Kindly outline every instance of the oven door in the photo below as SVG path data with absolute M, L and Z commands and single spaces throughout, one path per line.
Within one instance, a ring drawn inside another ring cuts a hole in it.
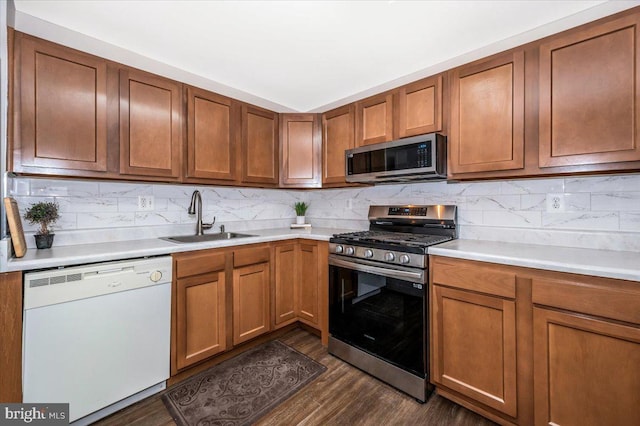
M 371 261 L 348 259 L 335 255 L 329 255 L 329 330 L 332 337 L 357 348 L 422 378 L 427 377 L 426 340 L 427 275 L 425 270 L 402 267 L 386 267 Z

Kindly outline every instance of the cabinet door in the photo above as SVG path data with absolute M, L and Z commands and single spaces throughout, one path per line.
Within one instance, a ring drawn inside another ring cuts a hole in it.
M 231 181 L 235 181 L 237 177 L 236 170 L 236 149 L 238 145 L 237 138 L 239 134 L 237 130 L 238 123 L 236 111 L 236 102 L 228 98 L 198 88 L 188 87 L 187 92 L 187 104 L 188 108 L 187 119 L 187 177 Z
M 393 139 L 393 94 L 383 93 L 356 103 L 356 145 L 361 146 L 390 141 Z
M 323 184 L 335 184 L 342 185 L 346 184 L 345 177 L 346 170 L 345 159 L 345 150 L 354 149 L 355 121 L 354 123 L 355 107 L 353 103 L 328 112 L 324 113 L 322 118 L 323 126 L 323 152 L 322 156 L 323 166 Z
M 22 272 L 0 273 L 0 340 L 2 344 L 0 348 L 0 401 L 4 403 L 22 403 L 22 302 L 23 298 L 22 277 Z
M 270 284 L 269 263 L 261 263 L 233 269 L 233 344 L 236 345 L 268 332 L 270 328 Z
M 38 168 L 72 169 L 80 172 L 73 175 L 82 175 L 81 171 L 107 172 L 107 61 L 77 51 L 23 35 L 18 35 L 19 69 L 19 101 L 17 109 L 19 123 L 16 127 L 15 145 L 20 147 L 20 157 L 14 160 L 14 171 L 39 172 Z
M 161 177 L 173 180 L 180 176 L 182 140 L 182 104 L 180 84 L 154 75 L 130 69 L 121 69 L 120 74 L 120 170 L 122 174 Z
M 243 182 L 249 183 L 270 184 L 274 186 L 278 184 L 278 115 L 273 112 L 244 104 L 242 108 L 242 134 Z
M 401 138 L 422 134 L 441 131 L 442 129 L 442 75 L 427 78 L 399 88 L 399 126 L 398 133 Z
M 640 106 L 639 88 L 640 84 L 640 42 L 639 33 L 640 15 L 634 14 L 619 19 L 554 38 L 540 46 L 539 121 L 539 167 L 593 164 L 640 160 L 639 126 Z
M 176 352 L 177 368 L 181 369 L 221 352 L 226 349 L 225 296 L 225 271 L 216 272 L 177 280 L 176 293 Z
M 513 417 L 517 416 L 516 383 L 516 332 L 515 301 L 437 286 L 432 286 L 432 352 L 432 380 L 438 383 Z
M 319 286 L 318 263 L 318 248 L 316 244 L 300 243 L 300 259 L 299 263 L 300 267 L 299 289 L 298 296 L 298 317 L 302 320 L 314 325 L 319 325 L 318 313 L 319 314 L 318 290 Z
M 276 326 L 286 325 L 296 319 L 297 312 L 296 303 L 296 291 L 298 279 L 298 268 L 296 244 L 287 244 L 274 247 L 275 255 L 274 299 L 275 322 Z
M 534 373 L 535 425 L 640 425 L 640 328 L 602 321 L 576 314 L 534 308 Z
M 280 119 L 280 187 L 294 187 L 309 188 L 321 186 L 321 136 L 318 114 L 281 114 Z
M 450 171 L 453 175 L 463 173 L 523 169 L 524 162 L 524 52 L 517 51 L 485 62 L 473 64 L 456 69 L 451 72 L 451 121 L 449 143 L 449 161 Z

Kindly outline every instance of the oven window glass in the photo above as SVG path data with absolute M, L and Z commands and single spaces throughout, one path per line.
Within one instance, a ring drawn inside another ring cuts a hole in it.
M 329 325 L 332 336 L 415 374 L 424 377 L 426 373 L 425 344 L 425 300 L 424 291 L 427 286 L 334 266 L 330 266 L 330 290 Z

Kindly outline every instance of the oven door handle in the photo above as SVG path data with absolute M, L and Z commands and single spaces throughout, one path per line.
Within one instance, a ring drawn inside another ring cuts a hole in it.
M 380 267 L 368 264 L 356 263 L 352 261 L 348 261 L 331 256 L 329 257 L 329 265 L 335 266 L 358 271 L 375 274 L 387 277 L 405 280 L 411 280 L 420 283 L 425 283 L 424 271 L 417 272 L 393 269 Z

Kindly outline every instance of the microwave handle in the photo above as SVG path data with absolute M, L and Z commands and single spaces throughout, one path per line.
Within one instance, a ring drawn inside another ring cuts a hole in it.
M 336 258 L 337 257 L 330 257 L 329 264 L 331 265 L 362 272 L 370 273 L 403 280 L 409 280 L 420 283 L 424 283 L 424 271 L 416 272 L 384 268 L 367 264 L 357 263 Z

